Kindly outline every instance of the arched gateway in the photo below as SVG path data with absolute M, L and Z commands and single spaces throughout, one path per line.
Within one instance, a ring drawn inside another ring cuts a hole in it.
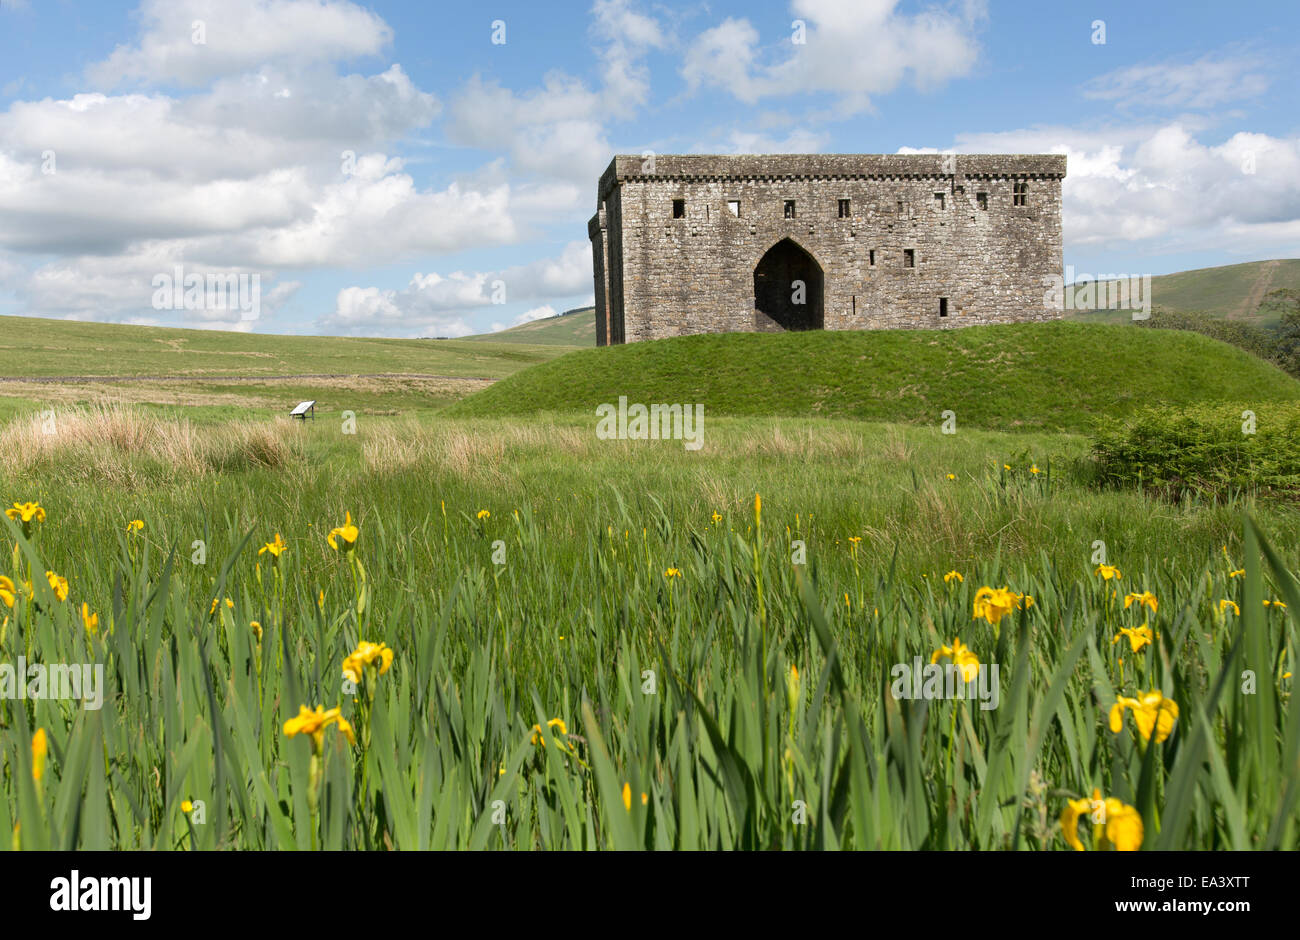
M 789 331 L 822 329 L 824 324 L 824 273 L 816 259 L 793 240 L 786 238 L 778 242 L 763 255 L 754 270 L 754 293 L 755 329 L 762 331 Z

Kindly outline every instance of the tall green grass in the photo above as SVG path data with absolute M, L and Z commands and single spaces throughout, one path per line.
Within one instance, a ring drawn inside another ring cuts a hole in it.
M 1277 848 L 1297 845 L 1300 717 L 1291 695 L 1296 652 L 1294 518 L 1283 508 L 1249 503 L 1283 543 L 1271 548 L 1235 505 L 1168 506 L 1135 494 L 1085 494 L 1067 469 L 1081 441 L 1028 438 L 1045 452 L 1012 455 L 1007 435 L 950 440 L 922 432 L 819 425 L 808 438 L 738 422 L 712 429 L 715 455 L 689 469 L 679 445 L 583 444 L 559 424 L 534 432 L 459 424 L 430 430 L 420 449 L 345 462 L 334 443 L 309 442 L 309 461 L 126 492 L 87 481 L 4 480 L 9 499 L 42 498 L 49 514 L 28 539 L 7 519 L 3 533 L 18 550 L 6 568 L 20 589 L 0 640 L 0 660 L 104 664 L 109 696 L 99 712 L 61 701 L 2 701 L 0 829 L 24 848 L 1066 848 L 1057 820 L 1068 801 L 1102 790 L 1142 813 L 1145 848 Z M 970 701 L 893 699 L 890 670 L 959 639 L 1001 674 L 997 709 Z M 1157 688 L 1177 702 L 1180 714 L 1168 741 L 1144 743 L 1129 716 L 1118 735 L 1107 727 L 1111 704 Z M 315 769 L 310 738 L 284 733 L 300 706 L 340 707 L 357 744 L 327 726 Z M 1034 604 L 993 624 L 972 618 L 973 595 L 983 584 L 1032 595 Z M 345 688 L 341 663 L 362 639 L 394 649 L 392 668 Z M 348 509 L 360 528 L 351 554 L 333 551 L 325 539 Z M 1086 545 L 1105 535 L 1120 585 L 1096 576 Z M 1114 637 L 1146 620 L 1156 641 L 1136 654 Z M 40 781 L 33 779 L 32 734 L 46 732 L 50 749 Z M 290 546 L 277 564 L 257 549 L 280 531 Z M 1159 612 L 1123 606 L 1126 593 L 1154 592 Z M 53 596 L 46 568 L 70 579 L 68 599 Z M 82 625 L 81 602 L 101 618 L 94 634 Z M 206 563 L 194 564 L 194 540 L 205 540 Z M 925 528 L 956 513 L 951 532 Z M 764 493 L 760 523 L 752 490 Z

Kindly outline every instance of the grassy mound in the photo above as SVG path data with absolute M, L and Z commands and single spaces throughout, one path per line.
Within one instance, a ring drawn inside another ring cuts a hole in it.
M 955 411 L 958 427 L 1079 431 L 1126 416 L 1141 407 L 1163 403 L 1184 405 L 1228 401 L 1300 401 L 1300 382 L 1243 351 L 1194 333 L 1130 329 L 1122 326 L 1055 322 L 974 327 L 957 330 L 707 334 L 575 352 L 520 372 L 449 407 L 448 415 L 497 416 L 552 412 L 588 412 L 625 394 L 630 403 L 702 403 L 707 414 L 841 417 L 936 424 L 945 410 Z

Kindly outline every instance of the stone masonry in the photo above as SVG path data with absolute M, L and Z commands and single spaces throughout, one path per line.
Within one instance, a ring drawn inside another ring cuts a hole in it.
M 706 332 L 819 329 L 944 328 L 980 324 L 1049 320 L 1062 316 L 1059 287 L 1062 274 L 1061 186 L 1067 159 L 1059 155 L 938 155 L 616 156 L 599 181 L 598 210 L 587 226 L 592 240 L 598 346 Z

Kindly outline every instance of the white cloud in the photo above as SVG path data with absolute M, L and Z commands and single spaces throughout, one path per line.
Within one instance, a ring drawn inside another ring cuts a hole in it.
M 440 335 L 462 335 L 469 330 L 464 321 L 465 314 L 500 303 L 570 297 L 589 291 L 593 272 L 589 242 L 570 242 L 559 256 L 497 271 L 415 274 L 403 290 L 368 287 L 348 287 L 339 292 L 334 313 L 320 320 L 320 327 L 333 333 L 423 335 L 433 331 Z M 542 310 L 541 317 L 556 314 L 548 304 L 527 310 L 515 323 L 526 322 Z M 464 327 L 461 333 L 450 332 Z
M 891 91 L 907 80 L 921 90 L 932 90 L 971 71 L 979 53 L 974 31 L 984 17 L 984 3 L 971 0 L 957 10 L 932 7 L 913 14 L 898 12 L 899 0 L 792 0 L 791 9 L 794 19 L 804 21 L 804 43 L 795 43 L 793 30 L 783 34 L 773 46 L 761 47 L 758 30 L 748 19 L 731 17 L 699 35 L 687 51 L 681 73 L 690 88 L 719 87 L 749 105 L 770 97 L 823 93 L 838 95 L 841 118 L 871 108 L 871 96 Z
M 514 325 L 520 325 L 539 320 L 557 316 L 558 314 L 554 307 L 548 304 L 525 311 L 514 319 Z
M 144 0 L 139 14 L 145 28 L 136 45 L 119 45 L 106 60 L 89 68 L 88 77 L 103 88 L 139 81 L 154 83 L 171 81 L 197 86 L 218 77 L 249 71 L 269 63 L 293 67 L 378 55 L 392 40 L 392 31 L 378 15 L 345 0 Z
M 1265 93 L 1270 85 L 1267 63 L 1253 55 L 1207 55 L 1193 62 L 1134 65 L 1109 72 L 1086 83 L 1082 90 L 1086 98 L 1113 101 L 1121 108 L 1194 109 L 1209 109 L 1234 101 L 1256 97 Z
M 1224 251 L 1244 256 L 1300 255 L 1300 137 L 1279 137 L 1240 131 L 1219 143 L 1202 143 L 1181 123 L 1095 130 L 1049 127 L 1006 132 L 958 135 L 955 150 L 965 153 L 1066 153 L 1068 173 L 1063 185 L 1063 221 L 1066 246 L 1152 253 L 1171 251 Z

